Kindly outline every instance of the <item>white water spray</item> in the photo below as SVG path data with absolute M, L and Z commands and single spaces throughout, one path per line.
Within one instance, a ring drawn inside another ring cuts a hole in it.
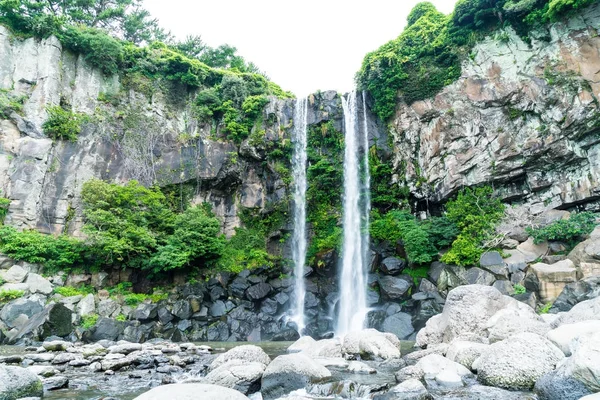
M 306 258 L 307 241 L 306 236 L 306 200 L 307 180 L 306 176 L 307 154 L 306 150 L 307 144 L 307 106 L 308 100 L 305 98 L 296 100 L 293 120 L 294 128 L 293 132 L 294 150 L 292 162 L 292 171 L 294 187 L 293 222 L 292 255 L 294 266 L 294 271 L 295 281 L 294 290 L 295 296 L 291 319 L 296 325 L 299 333 L 302 337 L 305 326 L 305 292 L 304 269 Z
M 355 92 L 351 92 L 346 98 L 341 97 L 344 114 L 345 143 L 344 164 L 343 233 L 342 261 L 339 286 L 340 290 L 340 303 L 335 335 L 342 336 L 349 332 L 363 329 L 368 309 L 366 299 L 368 243 L 368 216 L 370 209 L 369 191 L 368 146 L 367 120 L 364 95 L 363 96 L 363 123 L 362 129 L 363 161 L 364 171 L 361 171 L 360 153 L 359 149 L 361 142 L 360 134 L 358 100 Z

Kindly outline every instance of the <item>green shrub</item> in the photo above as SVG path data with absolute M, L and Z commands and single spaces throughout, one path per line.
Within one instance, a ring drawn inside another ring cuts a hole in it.
M 6 198 L 0 197 L 0 225 L 2 225 L 7 214 L 8 214 L 8 210 L 10 205 L 10 200 Z
M 60 106 L 52 106 L 47 109 L 48 113 L 48 118 L 42 126 L 45 134 L 49 137 L 56 140 L 62 140 L 77 141 L 78 136 L 81 131 L 81 125 L 85 118 L 84 114 L 76 113 L 66 110 Z
M 446 263 L 464 266 L 475 265 L 484 251 L 482 247 L 482 241 L 492 233 L 495 224 L 500 221 L 504 213 L 504 206 L 499 199 L 493 196 L 493 191 L 491 187 L 466 188 L 460 191 L 455 199 L 450 201 L 446 205 L 446 218 L 455 224 L 460 233 L 448 252 L 444 254 L 441 260 Z
M 0 252 L 16 260 L 44 264 L 48 273 L 63 270 L 69 270 L 86 259 L 86 249 L 82 241 L 65 235 L 61 235 L 57 237 L 43 234 L 33 230 L 18 231 L 12 227 L 4 226 L 0 226 Z
M 579 242 L 583 240 L 585 236 L 589 235 L 597 225 L 597 215 L 591 212 L 572 213 L 568 220 L 558 220 L 544 227 L 538 228 L 526 228 L 527 233 L 534 238 L 535 243 L 539 243 L 545 241 L 562 241 L 572 248 Z
M 90 329 L 95 326 L 98 320 L 99 316 L 96 314 L 90 314 L 81 317 L 81 321 L 80 326 L 84 329 Z
M 3 303 L 14 300 L 23 296 L 24 295 L 24 291 L 18 290 L 14 290 L 11 289 L 7 290 L 0 290 L 0 303 Z
M 513 287 L 515 296 L 516 295 L 518 295 L 526 293 L 526 288 L 523 286 L 519 284 L 515 284 Z
M 132 284 L 131 282 L 120 282 L 115 286 L 107 289 L 107 290 L 111 296 L 121 295 L 125 295 L 131 292 Z
M 135 294 L 136 293 L 132 293 L 124 296 L 124 303 L 129 306 L 135 307 L 147 300 L 149 300 L 154 303 L 164 300 L 168 299 L 168 294 L 160 293 L 155 293 L 151 295 L 143 294 L 139 293 Z
M 538 309 L 538 314 L 547 314 L 550 310 L 552 308 L 553 304 L 552 302 L 549 302 L 547 303 Z
M 94 292 L 94 288 L 90 286 L 84 286 L 77 288 L 69 286 L 65 286 L 61 287 L 55 287 L 54 292 L 61 295 L 65 297 L 69 297 L 81 295 L 84 296 L 90 294 Z
M 57 33 L 59 39 L 66 48 L 78 54 L 82 54 L 84 59 L 92 65 L 108 75 L 115 74 L 120 71 L 120 65 L 123 63 L 124 51 L 122 42 L 101 30 L 82 26 L 67 26 L 66 28 Z
M 122 322 L 126 321 L 127 319 L 127 318 L 124 314 L 120 313 L 122 314 L 117 315 L 115 319 L 116 320 Z

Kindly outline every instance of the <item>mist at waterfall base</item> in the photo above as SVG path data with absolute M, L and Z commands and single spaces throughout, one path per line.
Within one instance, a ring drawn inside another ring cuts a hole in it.
M 369 249 L 370 179 L 368 155 L 369 144 L 365 94 L 359 97 L 356 92 L 352 92 L 341 98 L 344 120 L 345 148 L 344 152 L 343 239 L 341 261 L 339 267 L 339 299 L 336 308 L 335 336 L 343 336 L 349 332 L 363 329 L 369 309 L 366 301 L 367 279 L 367 260 Z M 292 160 L 293 194 L 293 215 L 292 258 L 294 270 L 294 301 L 289 314 L 289 321 L 293 323 L 298 333 L 302 336 L 306 327 L 305 306 L 306 287 L 304 278 L 307 244 L 306 214 L 308 99 L 304 98 L 296 101 L 294 109 L 293 126 L 293 142 L 294 148 Z

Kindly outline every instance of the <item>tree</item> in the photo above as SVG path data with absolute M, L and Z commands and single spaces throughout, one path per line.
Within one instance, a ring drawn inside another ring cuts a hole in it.
M 407 26 L 411 26 L 420 18 L 430 12 L 437 12 L 437 10 L 433 4 L 429 2 L 420 2 L 412 9 L 407 18 Z
M 199 60 L 209 66 L 216 68 L 236 68 L 242 72 L 246 70 L 245 60 L 241 56 L 237 55 L 237 49 L 234 47 L 227 44 L 223 44 L 216 48 L 208 48 L 200 55 Z
M 208 47 L 202 40 L 200 35 L 188 35 L 184 41 L 176 43 L 174 47 L 180 52 L 191 58 L 200 59 L 202 54 Z
M 146 10 L 138 7 L 130 12 L 124 19 L 122 25 L 123 38 L 136 44 L 149 43 L 156 41 L 168 42 L 172 41 L 172 35 L 159 26 L 157 18 L 151 18 L 150 13 Z

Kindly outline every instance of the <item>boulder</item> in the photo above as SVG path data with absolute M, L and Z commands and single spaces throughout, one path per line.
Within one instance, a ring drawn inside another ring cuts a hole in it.
M 231 359 L 231 360 L 210 371 L 205 378 L 206 382 L 236 390 L 244 394 L 251 394 L 260 390 L 260 382 L 266 365 L 260 362 L 251 362 L 239 359 Z
M 26 369 L 18 367 L 13 367 L 0 365 L 0 399 L 7 400 L 15 400 L 28 397 L 34 397 L 41 398 L 43 395 L 43 386 L 39 377 L 34 373 Z
M 477 370 L 477 377 L 483 384 L 512 390 L 529 390 L 533 388 L 536 381 L 541 377 L 554 369 L 558 362 L 564 359 L 564 354 L 548 340 L 538 335 L 531 333 L 522 333 L 493 344 L 483 351 L 481 356 L 473 363 L 473 368 Z
M 373 400 L 433 400 L 433 398 L 422 383 L 418 379 L 409 379 L 393 387 L 387 392 L 383 394 L 378 394 L 373 397 Z
M 209 369 L 213 370 L 232 360 L 239 360 L 247 362 L 256 362 L 267 366 L 271 361 L 268 355 L 260 347 L 253 345 L 240 345 L 218 356 L 210 365 Z
M 383 331 L 395 334 L 399 339 L 407 339 L 413 334 L 415 330 L 412 324 L 412 318 L 409 314 L 400 312 L 387 317 L 385 319 L 382 326 Z
M 249 287 L 246 291 L 246 296 L 248 300 L 253 301 L 257 301 L 261 300 L 266 297 L 271 293 L 272 287 L 266 283 L 262 282 Z
M 402 259 L 395 257 L 386 257 L 382 262 L 380 268 L 381 272 L 388 275 L 399 275 L 406 266 L 406 262 Z
M 576 305 L 569 311 L 565 313 L 561 313 L 551 324 L 553 328 L 566 324 L 574 323 L 589 320 L 600 320 L 600 296 L 594 299 L 581 302 Z
M 69 379 L 67 377 L 63 376 L 53 376 L 55 377 L 51 377 L 43 379 L 42 383 L 43 383 L 44 390 L 49 391 L 67 388 L 69 383 Z
M 507 250 L 506 252 L 509 256 L 508 258 L 504 259 L 504 261 L 510 273 L 514 273 L 518 272 L 523 271 L 527 268 L 529 262 L 527 257 L 522 253 L 518 250 L 514 249 L 515 250 Z
M 238 391 L 224 387 L 210 384 L 189 383 L 187 384 L 170 384 L 157 387 L 135 398 L 134 400 L 163 400 L 167 399 L 188 400 L 204 399 L 233 400 L 249 400 L 248 397 Z
M 305 355 L 300 353 L 277 356 L 267 367 L 262 375 L 261 390 L 264 400 L 275 399 L 281 397 L 295 390 L 305 388 L 308 384 L 317 383 L 332 376 L 329 370 L 314 361 Z
M 551 326 L 542 319 L 532 308 L 525 304 L 520 302 L 514 302 L 496 313 L 487 321 L 486 326 L 489 332 L 488 339 L 491 344 L 508 338 L 518 333 L 529 332 L 544 336 L 551 330 Z
M 564 374 L 557 370 L 548 373 L 537 380 L 534 389 L 534 391 L 540 400 L 579 400 L 584 396 L 592 393 L 583 383 Z
M 342 347 L 339 339 L 335 338 L 333 339 L 325 339 L 316 341 L 311 345 L 302 350 L 302 353 L 312 358 L 342 358 Z
M 472 267 L 467 270 L 465 276 L 466 283 L 470 285 L 473 284 L 485 285 L 487 286 L 491 285 L 495 282 L 496 278 L 493 274 L 485 270 L 476 267 Z
M 551 265 L 543 263 L 537 263 L 530 266 L 530 271 L 536 275 L 539 283 L 539 291 L 540 299 L 544 302 L 552 302 L 558 297 L 568 283 L 577 281 L 577 271 L 572 261 L 567 259 Z
M 382 359 L 386 360 L 391 359 L 400 358 L 401 355 L 399 346 L 399 342 L 397 343 L 389 339 L 390 337 L 380 333 L 379 335 L 367 336 L 362 337 L 359 342 L 359 353 L 361 358 L 369 360 L 377 360 Z
M 33 316 L 16 332 L 11 333 L 8 339 L 9 343 L 14 343 L 18 340 L 25 337 L 31 337 L 37 340 L 42 341 L 51 336 L 63 337 L 68 335 L 73 331 L 72 318 L 72 311 L 60 303 L 51 303 L 41 312 Z
M 102 317 L 115 317 L 119 314 L 121 310 L 121 305 L 114 300 L 110 299 L 101 300 L 98 304 L 97 309 L 98 315 Z
M 78 304 L 77 308 L 79 315 L 84 316 L 95 314 L 96 309 L 95 304 L 95 299 L 93 294 L 89 294 L 84 297 L 81 300 Z
M 489 345 L 481 343 L 458 340 L 455 340 L 450 343 L 445 356 L 450 360 L 458 363 L 471 370 L 475 360 L 481 356 L 482 352 L 486 350 L 489 346 Z
M 119 336 L 123 334 L 125 327 L 125 323 L 123 322 L 108 318 L 100 317 L 97 322 L 95 326 L 91 335 L 91 341 L 108 340 L 117 340 Z
M 29 298 L 20 298 L 7 303 L 2 309 L 0 313 L 0 319 L 10 328 L 15 327 L 15 320 L 21 315 L 25 315 L 30 318 L 35 315 L 43 311 L 44 307 L 42 300 L 43 299 L 33 296 Z
M 496 280 L 493 284 L 492 286 L 502 293 L 504 295 L 510 295 L 514 294 L 514 289 L 513 284 L 507 280 Z
M 559 365 L 556 372 L 562 375 L 574 379 L 580 382 L 591 392 L 600 392 L 600 335 L 596 331 L 579 337 L 572 346 L 572 355 Z
M 571 356 L 573 348 L 579 338 L 591 334 L 595 334 L 600 336 L 600 320 L 590 320 L 586 321 L 583 321 L 571 324 L 565 324 L 548 332 L 546 337 L 560 349 L 561 349 L 566 356 Z
M 188 319 L 190 318 L 192 314 L 192 310 L 189 301 L 185 300 L 180 300 L 174 303 L 171 313 L 176 317 L 183 320 Z
M 28 275 L 28 271 L 22 267 L 18 265 L 14 265 L 9 269 L 0 271 L 0 277 L 7 283 L 22 283 Z
M 544 242 L 537 244 L 534 243 L 534 239 L 530 236 L 526 241 L 517 246 L 517 251 L 524 255 L 526 262 L 530 263 L 540 258 L 548 253 L 549 249 L 548 243 Z
M 126 355 L 135 351 L 141 351 L 142 349 L 142 345 L 138 343 L 123 342 L 119 342 L 119 344 L 112 346 L 111 346 L 107 349 L 109 353 L 114 354 L 122 354 Z
M 579 281 L 567 284 L 553 304 L 551 311 L 555 312 L 562 311 L 569 311 L 572 307 L 581 302 L 586 300 L 590 300 L 600 296 L 600 275 L 583 279 Z
M 462 387 L 465 383 L 462 379 L 472 378 L 473 374 L 464 366 L 448 359 L 448 358 L 436 354 L 432 354 L 422 358 L 416 365 L 416 368 L 421 370 L 423 378 L 428 386 L 445 388 Z
M 294 353 L 301 352 L 305 350 L 309 350 L 316 342 L 316 340 L 309 336 L 302 336 L 295 342 L 286 349 L 290 353 Z
M 481 342 L 481 338 L 487 338 L 487 321 L 497 312 L 511 303 L 518 303 L 513 299 L 503 295 L 494 287 L 479 285 L 469 285 L 455 288 L 448 293 L 442 314 L 434 316 L 427 322 L 425 327 L 418 332 L 415 344 L 420 347 L 443 342 L 448 343 L 455 339 L 461 339 Z
M 133 319 L 142 320 L 142 321 L 147 320 L 155 319 L 158 313 L 157 311 L 158 305 L 151 303 L 140 303 L 135 310 L 133 315 Z
M 53 291 L 53 287 L 51 283 L 46 279 L 41 276 L 41 275 L 33 273 L 29 273 L 26 280 L 26 284 L 28 285 L 30 293 L 38 293 L 46 295 L 50 295 Z
M 588 239 L 580 243 L 568 254 L 568 258 L 574 263 L 578 270 L 578 278 L 582 279 L 600 275 L 600 226 L 597 226 Z
M 381 276 L 378 278 L 381 294 L 386 298 L 390 300 L 396 300 L 401 299 L 404 295 L 409 289 L 411 287 L 412 283 L 402 277 L 398 277 L 386 275 L 387 276 Z

